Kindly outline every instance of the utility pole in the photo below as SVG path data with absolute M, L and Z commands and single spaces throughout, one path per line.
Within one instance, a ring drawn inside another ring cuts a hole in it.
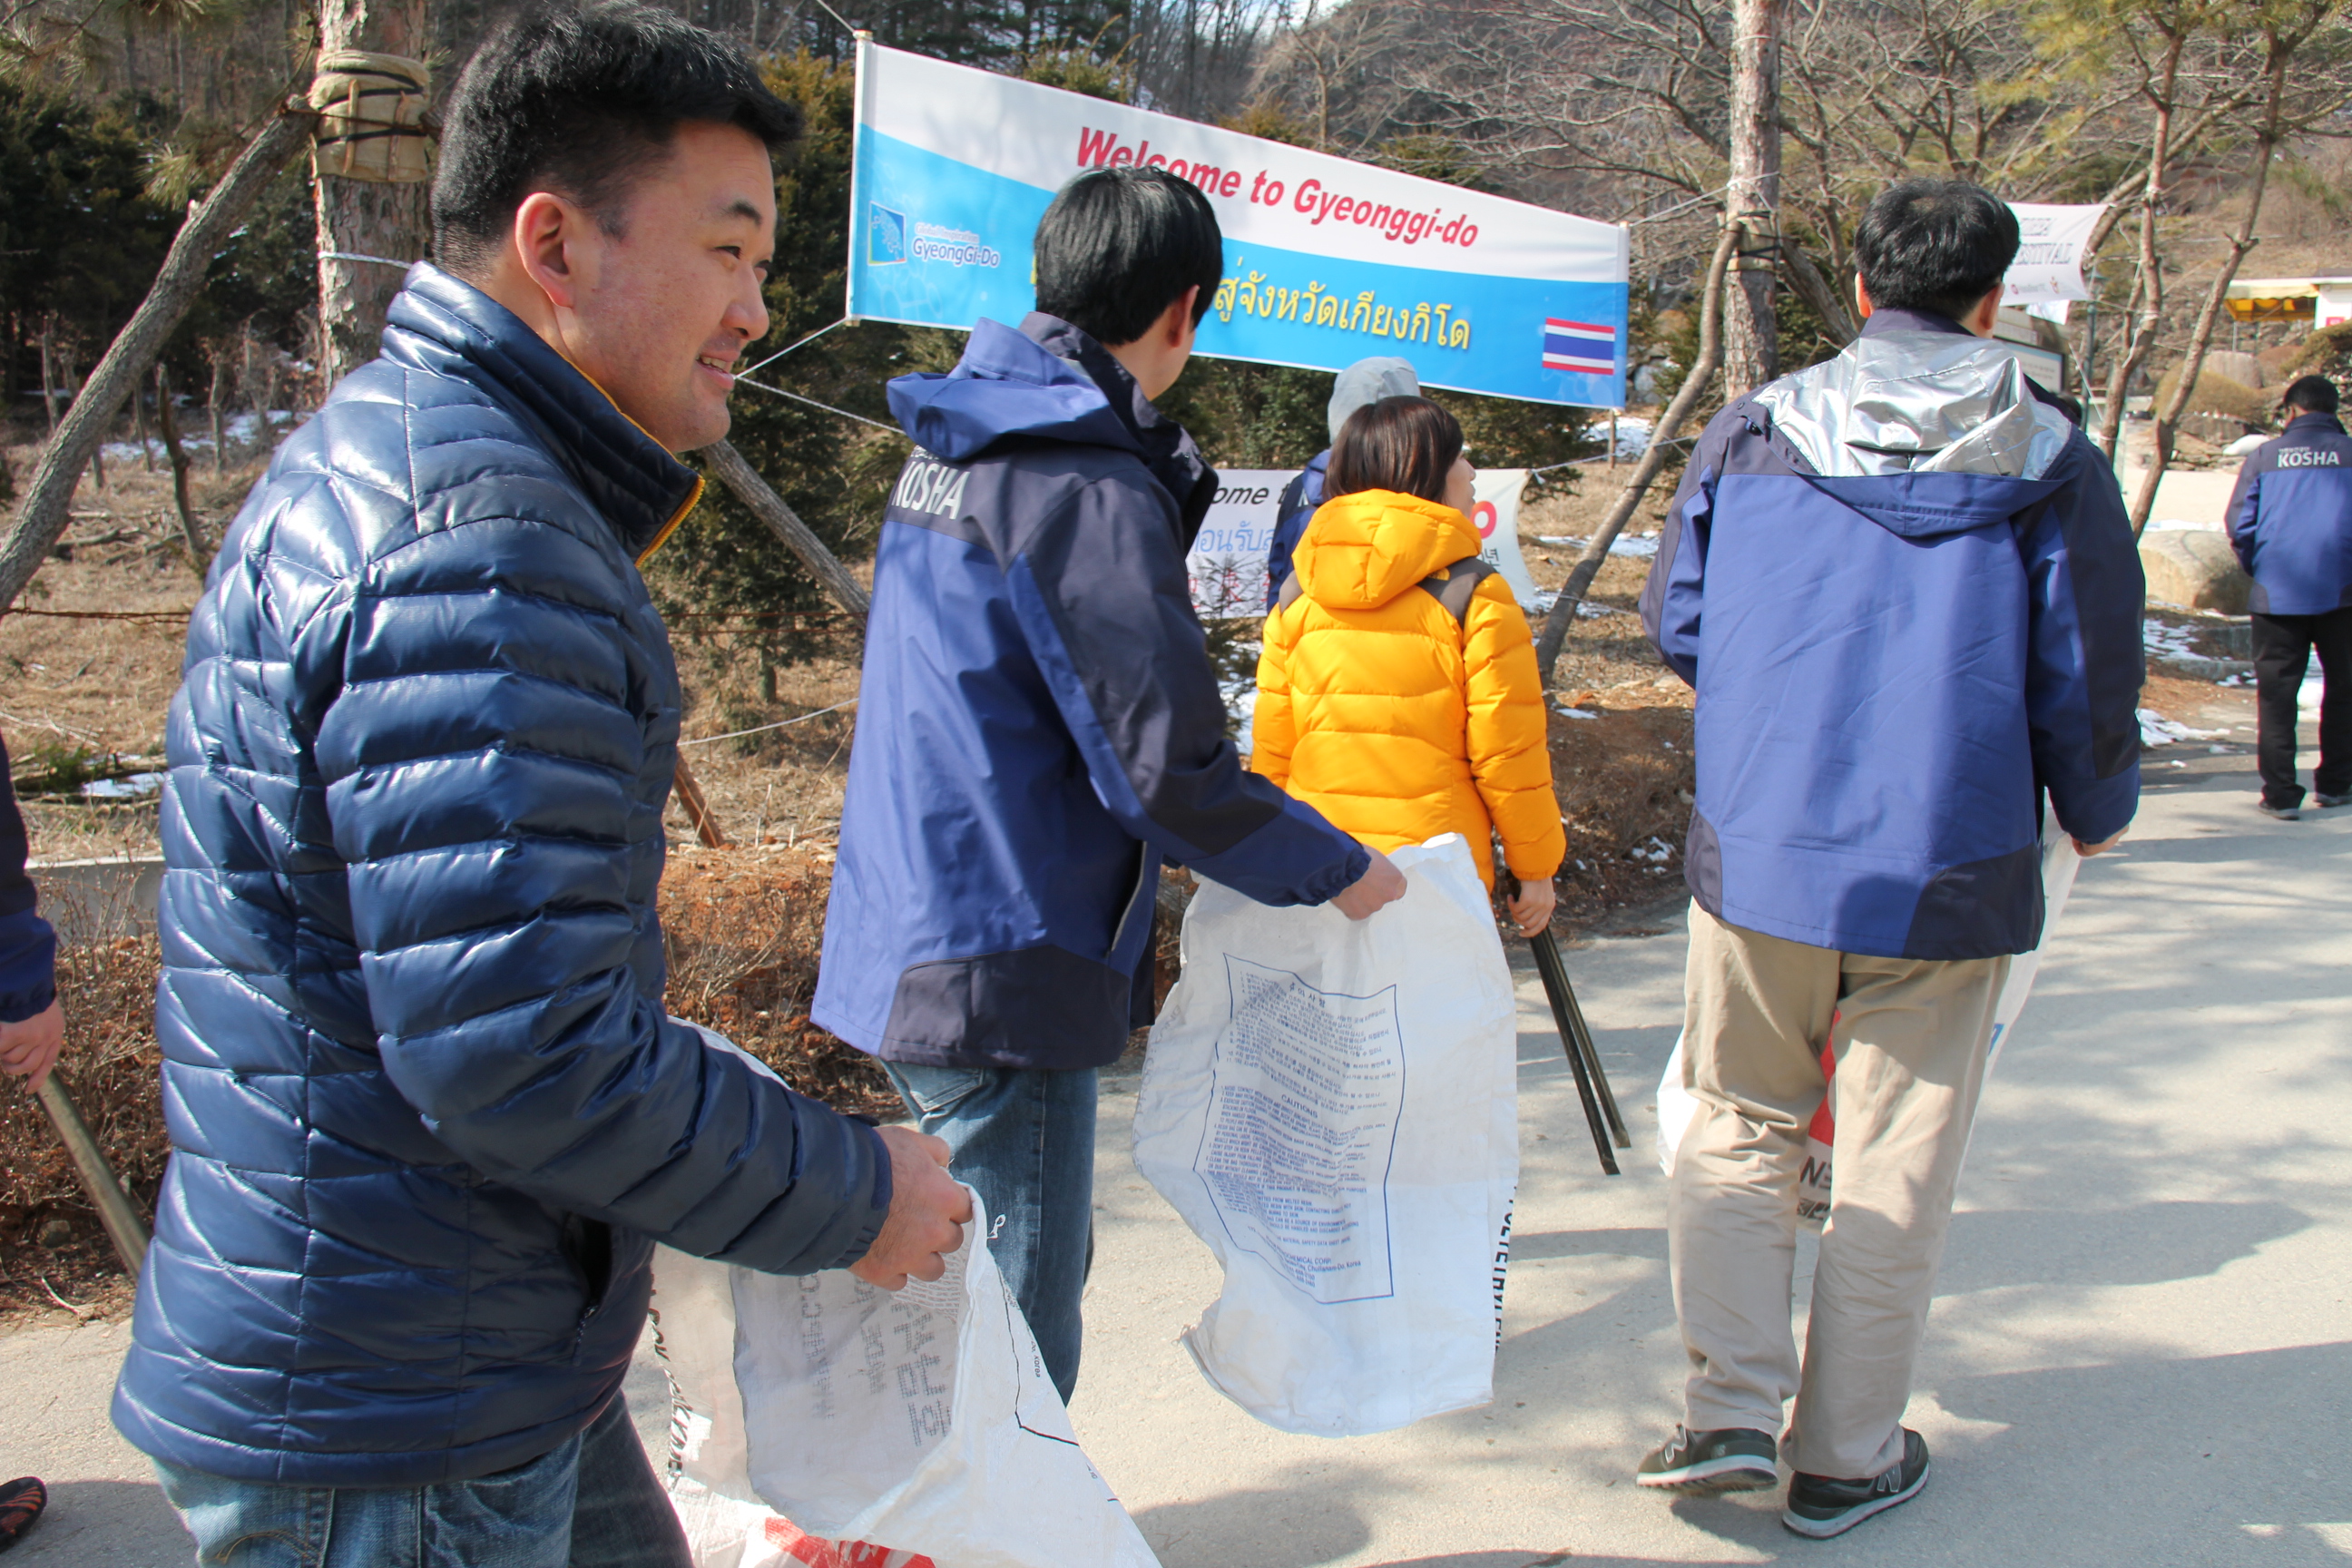
M 1781 163 L 1779 99 L 1781 31 L 1786 0 L 1733 0 L 1733 47 L 1726 222 L 1740 234 L 1726 310 L 1724 353 L 1727 396 L 1737 397 L 1774 379 L 1778 374 L 1775 271 L 1780 242 L 1778 213 Z
M 389 304 L 400 289 L 406 266 L 423 257 L 429 236 L 427 163 L 423 120 L 431 83 L 421 58 L 429 47 L 425 0 L 320 0 L 320 55 L 310 102 L 323 112 L 315 156 L 320 304 L 326 359 L 321 370 L 325 388 L 376 355 Z

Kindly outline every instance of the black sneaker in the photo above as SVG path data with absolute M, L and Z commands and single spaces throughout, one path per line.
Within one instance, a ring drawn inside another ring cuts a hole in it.
M 2312 804 L 2321 809 L 2337 808 L 2352 803 L 2352 795 L 2331 795 L 2314 791 L 2309 798 Z
M 1786 1529 L 1816 1540 L 1838 1536 L 1872 1516 L 1906 1502 L 1924 1489 L 1930 1466 L 1927 1447 L 1919 1434 L 1906 1427 L 1903 1460 L 1877 1476 L 1863 1479 L 1843 1479 L 1798 1473 L 1791 1479 L 1782 1517 Z
M 1770 1489 L 1777 1484 L 1777 1443 L 1772 1434 L 1752 1429 L 1719 1429 L 1693 1434 L 1678 1425 L 1674 1437 L 1646 1456 L 1637 1467 L 1637 1485 L 1694 1496 Z
M 2300 809 L 2293 806 L 2281 807 L 2263 800 L 2258 799 L 2256 807 L 2265 815 L 2279 820 L 2292 822 L 2300 820 Z

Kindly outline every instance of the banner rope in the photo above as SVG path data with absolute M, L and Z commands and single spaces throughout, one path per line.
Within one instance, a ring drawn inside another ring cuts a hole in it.
M 850 323 L 853 318 L 845 317 L 808 334 L 787 347 L 748 367 L 741 374 L 747 375 L 757 372 L 820 337 L 840 327 Z
M 847 411 L 806 396 L 768 384 L 751 381 L 740 374 L 735 379 L 740 384 L 814 407 L 887 432 L 906 440 L 905 432 L 894 426 Z
M 859 700 L 854 697 L 840 703 L 791 719 L 719 735 L 679 741 L 680 747 L 708 744 L 800 724 L 828 714 L 840 711 L 856 704 Z

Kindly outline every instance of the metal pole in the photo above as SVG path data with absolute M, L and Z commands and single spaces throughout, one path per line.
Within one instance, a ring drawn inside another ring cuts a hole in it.
M 99 1212 L 101 1222 L 127 1271 L 135 1278 L 139 1273 L 151 1239 L 148 1230 L 70 1096 L 63 1073 L 53 1068 L 37 1094 L 65 1145 L 85 1189 Z

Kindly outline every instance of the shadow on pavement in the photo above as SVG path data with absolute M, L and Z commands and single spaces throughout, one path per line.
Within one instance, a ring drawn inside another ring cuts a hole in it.
M 41 1520 L 9 1553 L 9 1568 L 43 1563 L 86 1565 L 104 1564 L 109 1568 L 176 1568 L 189 1561 L 194 1546 L 156 1484 L 110 1480 L 50 1482 L 48 1505 Z
M 1938 1297 L 2018 1285 L 2115 1286 L 2152 1284 L 2211 1275 L 2227 1264 L 2250 1256 L 2263 1245 L 2305 1229 L 2313 1219 L 2285 1203 L 2261 1200 L 2236 1203 L 2200 1201 L 2149 1202 L 2121 1208 L 1977 1210 L 1957 1213 L 1937 1288 Z

